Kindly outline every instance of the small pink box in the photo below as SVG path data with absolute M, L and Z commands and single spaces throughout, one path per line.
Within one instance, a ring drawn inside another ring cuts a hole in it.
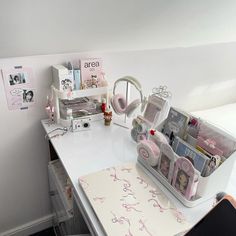
M 201 137 L 199 136 L 197 140 L 197 146 L 198 146 L 204 149 L 205 150 L 209 153 L 213 155 L 216 155 L 223 156 L 223 151 L 216 147 L 216 145 L 217 145 L 215 141 L 211 139 L 207 139 L 205 140 Z

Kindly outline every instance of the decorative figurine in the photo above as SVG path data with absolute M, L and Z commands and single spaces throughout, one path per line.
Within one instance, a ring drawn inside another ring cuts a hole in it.
M 106 99 L 104 98 L 102 98 L 102 102 L 101 107 L 102 112 L 104 113 L 106 109 Z
M 104 122 L 105 126 L 109 126 L 111 122 L 112 118 L 112 111 L 108 108 L 107 108 L 104 113 Z

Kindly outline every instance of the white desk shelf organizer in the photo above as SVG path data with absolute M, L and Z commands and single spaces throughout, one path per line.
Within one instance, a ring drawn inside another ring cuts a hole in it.
M 98 96 L 102 96 L 107 98 L 108 91 L 108 87 L 107 86 L 105 87 L 94 88 L 82 90 L 74 90 L 70 92 L 66 91 L 61 91 L 57 89 L 52 85 L 51 87 L 53 95 L 54 106 L 55 110 L 55 119 L 56 123 L 58 123 L 69 128 L 71 120 L 62 119 L 60 115 L 60 112 L 59 99 L 65 99 L 72 100 L 78 98 L 87 97 Z M 98 113 L 100 114 L 91 115 L 91 119 L 94 120 L 103 119 L 103 113 Z

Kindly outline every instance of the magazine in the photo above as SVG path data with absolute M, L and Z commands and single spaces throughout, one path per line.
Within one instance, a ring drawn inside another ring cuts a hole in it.
M 81 68 L 81 83 L 82 81 L 81 88 L 84 89 L 101 87 L 102 82 L 103 78 L 102 65 L 102 59 L 100 58 L 94 58 L 92 59 L 84 59 L 80 60 Z

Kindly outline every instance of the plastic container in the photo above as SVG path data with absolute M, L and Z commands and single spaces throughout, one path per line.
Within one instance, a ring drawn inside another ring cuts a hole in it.
M 173 187 L 162 175 L 158 173 L 157 169 L 151 167 L 149 163 L 144 159 L 138 156 L 138 161 L 156 178 L 178 199 L 187 207 L 193 207 L 211 198 L 219 192 L 224 191 L 228 183 L 230 177 L 233 170 L 236 158 L 236 152 L 233 152 L 218 168 L 214 170 L 214 172 L 210 175 L 205 177 L 201 176 L 199 177 L 199 181 L 194 199 L 188 200 Z M 157 127 L 157 130 L 161 130 L 165 121 Z M 226 136 L 229 134 L 222 131 Z M 231 139 L 233 137 L 230 135 Z
M 171 192 L 174 196 L 186 206 L 189 207 L 193 207 L 211 198 L 219 192 L 220 192 L 224 191 L 225 187 L 226 187 L 234 166 L 234 163 L 236 158 L 236 154 L 234 153 L 222 163 L 220 167 L 215 170 L 210 176 L 204 177 L 200 176 L 199 182 L 197 188 L 197 192 L 195 198 L 191 200 L 188 200 L 175 189 L 162 175 L 158 173 L 159 172 L 149 165 L 147 161 L 142 158 L 138 157 L 138 161 L 156 178 Z
M 50 182 L 51 186 L 50 187 L 51 191 L 50 194 L 53 198 L 54 196 L 55 201 L 53 201 L 54 207 L 56 211 L 59 221 L 61 222 L 65 221 L 69 219 L 74 216 L 73 215 L 72 198 L 68 190 L 68 188 L 69 188 L 67 179 L 68 179 L 67 175 L 62 165 L 59 160 L 54 160 L 56 161 L 51 161 L 48 166 Z
M 51 87 L 53 95 L 53 98 L 55 110 L 55 119 L 56 123 L 63 125 L 61 126 L 69 127 L 71 124 L 71 120 L 69 119 L 64 119 L 61 117 L 60 106 L 60 99 L 66 100 L 64 99 L 66 99 L 70 100 L 78 98 L 86 97 L 99 96 L 107 96 L 108 92 L 108 87 L 90 88 L 91 89 L 79 90 L 74 90 L 70 92 L 65 91 L 61 91 L 56 88 L 52 85 Z M 98 120 L 102 120 L 103 118 L 103 114 L 102 112 L 97 114 L 91 115 L 92 122 L 93 121 Z

